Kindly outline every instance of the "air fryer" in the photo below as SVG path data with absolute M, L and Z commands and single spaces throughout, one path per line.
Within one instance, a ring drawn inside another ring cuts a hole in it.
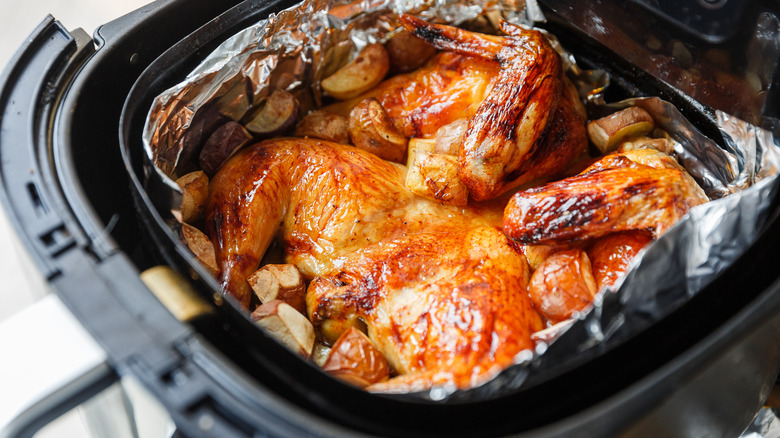
M 774 216 L 758 242 L 712 284 L 678 310 L 623 345 L 567 369 L 556 370 L 524 390 L 479 402 L 437 403 L 371 394 L 339 382 L 299 359 L 254 327 L 238 307 L 214 294 L 218 287 L 161 218 L 142 173 L 141 127 L 153 97 L 178 81 L 225 38 L 254 22 L 293 4 L 289 1 L 203 1 L 161 0 L 99 28 L 93 40 L 81 32 L 70 33 L 50 17 L 37 28 L 6 69 L 0 92 L 0 169 L 3 203 L 19 236 L 54 292 L 105 351 L 107 365 L 69 389 L 71 396 L 52 404 L 50 411 L 13 421 L 6 434 L 29 435 L 53 416 L 125 375 L 133 375 L 163 404 L 183 436 L 362 436 L 479 436 L 525 434 L 529 436 L 678 435 L 736 436 L 749 424 L 775 382 L 780 362 L 780 297 L 772 256 L 780 241 L 780 226 Z M 608 69 L 615 79 L 607 92 L 609 100 L 641 95 L 657 95 L 672 102 L 704 133 L 718 140 L 710 108 L 640 69 L 584 33 L 555 1 L 544 7 L 549 27 L 584 65 Z M 177 319 L 141 281 L 138 274 L 154 265 L 170 265 L 183 281 L 184 297 L 207 306 L 196 317 Z M 692 26 L 687 37 L 696 45 L 739 44 L 740 32 L 715 37 Z M 657 16 L 656 24 L 678 36 L 679 20 L 665 15 L 653 5 L 633 5 Z M 736 20 L 753 27 L 754 11 L 766 5 L 749 3 Z M 775 119 L 771 86 L 760 116 Z

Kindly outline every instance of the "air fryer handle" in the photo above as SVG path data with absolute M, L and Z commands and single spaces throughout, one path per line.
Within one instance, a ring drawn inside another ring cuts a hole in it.
M 0 400 L 0 437 L 31 437 L 41 428 L 64 413 L 108 387 L 119 378 L 107 362 L 106 354 L 56 295 L 50 294 L 26 309 L 0 324 L 0 343 L 3 347 L 4 360 L 0 361 L 0 387 L 4 393 Z

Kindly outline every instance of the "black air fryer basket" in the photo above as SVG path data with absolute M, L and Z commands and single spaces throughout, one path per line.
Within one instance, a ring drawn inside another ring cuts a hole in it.
M 647 436 L 737 436 L 750 422 L 774 385 L 780 365 L 780 287 L 773 256 L 780 247 L 780 223 L 774 213 L 759 241 L 713 283 L 672 314 L 623 344 L 576 364 L 542 373 L 534 384 L 487 400 L 440 403 L 370 394 L 337 381 L 297 357 L 263 334 L 231 300 L 219 297 L 217 284 L 181 243 L 156 207 L 155 179 L 143 174 L 142 128 L 153 97 L 184 78 L 212 49 L 237 31 L 293 4 L 289 1 L 205 1 L 160 0 L 98 29 L 94 44 L 83 32 L 69 33 L 51 17 L 42 23 L 5 71 L 0 92 L 0 166 L 3 202 L 17 231 L 51 288 L 106 352 L 106 366 L 66 388 L 67 397 L 48 402 L 47 410 L 18 418 L 5 433 L 31 433 L 52 417 L 125 375 L 135 376 L 165 407 L 184 436 L 342 436 L 365 435 L 410 436 L 481 436 L 514 434 L 572 436 L 642 435 Z M 547 25 L 584 66 L 606 69 L 614 78 L 606 96 L 609 101 L 636 96 L 658 96 L 675 104 L 700 131 L 720 142 L 712 110 L 612 52 L 571 24 L 558 2 L 549 2 Z M 184 321 L 175 318 L 138 277 L 143 270 L 162 263 L 175 269 L 207 311 Z M 719 37 L 703 31 L 689 37 L 703 45 L 732 44 L 738 37 L 729 32 Z M 657 12 L 658 24 L 677 32 L 680 21 Z M 740 10 L 739 19 L 749 21 L 759 2 Z M 772 111 L 771 87 L 764 117 L 778 118 Z

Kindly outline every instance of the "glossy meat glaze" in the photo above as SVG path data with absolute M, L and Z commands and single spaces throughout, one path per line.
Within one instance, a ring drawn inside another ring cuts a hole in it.
M 520 192 L 513 196 L 506 208 L 504 218 L 504 232 L 510 237 L 524 243 L 543 244 L 602 237 L 612 232 L 641 229 L 651 230 L 658 236 L 673 225 L 693 207 L 709 201 L 706 195 L 689 174 L 669 156 L 657 151 L 645 149 L 607 155 L 578 175 Z

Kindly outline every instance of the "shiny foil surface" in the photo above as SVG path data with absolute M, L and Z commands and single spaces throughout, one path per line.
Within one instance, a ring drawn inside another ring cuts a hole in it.
M 770 208 L 777 191 L 780 154 L 771 133 L 720 111 L 714 112 L 722 140 L 703 136 L 673 105 L 656 97 L 637 98 L 604 105 L 602 92 L 610 80 L 603 72 L 580 70 L 569 53 L 550 36 L 582 98 L 592 106 L 600 104 L 606 113 L 632 105 L 643 107 L 675 140 L 675 156 L 713 200 L 695 208 L 664 235 L 640 253 L 628 275 L 612 289 L 597 296 L 593 305 L 571 319 L 538 333 L 536 351 L 525 350 L 515 357 L 515 364 L 477 388 L 460 391 L 446 385 L 431 390 L 402 396 L 431 400 L 470 401 L 493 397 L 542 381 L 558 372 L 576 366 L 627 340 L 675 310 L 710 283 L 756 241 L 772 213 Z M 367 44 L 384 41 L 399 28 L 395 13 L 410 12 L 430 21 L 466 26 L 474 30 L 492 31 L 500 18 L 525 25 L 544 20 L 535 2 L 512 1 L 438 1 L 394 0 L 353 2 L 347 1 L 307 0 L 295 7 L 278 13 L 229 38 L 200 64 L 185 80 L 158 96 L 149 112 L 143 136 L 144 146 L 153 168 L 146 173 L 165 180 L 173 193 L 177 189 L 172 180 L 195 168 L 200 145 L 217 126 L 230 120 L 239 120 L 264 102 L 271 89 L 283 89 L 293 94 L 301 104 L 301 115 L 317 107 L 323 102 L 318 82 L 338 69 Z M 179 197 L 172 193 L 170 209 Z

